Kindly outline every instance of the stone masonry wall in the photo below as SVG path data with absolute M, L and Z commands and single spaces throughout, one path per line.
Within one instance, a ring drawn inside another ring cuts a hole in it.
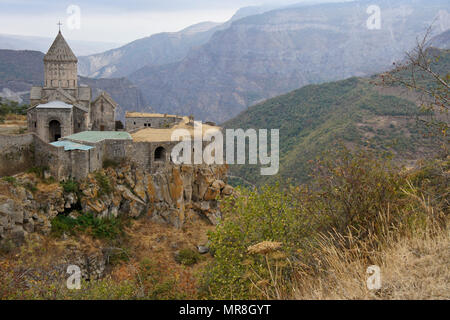
M 147 127 L 154 128 L 164 128 L 173 125 L 182 121 L 182 117 L 175 117 L 171 116 L 169 117 L 127 117 L 125 121 L 125 126 L 127 131 L 132 131 L 138 129 L 142 129 Z
M 25 171 L 34 165 L 34 139 L 32 134 L 26 134 L 22 135 L 0 135 L 0 177 L 5 176 L 11 176 L 17 173 Z

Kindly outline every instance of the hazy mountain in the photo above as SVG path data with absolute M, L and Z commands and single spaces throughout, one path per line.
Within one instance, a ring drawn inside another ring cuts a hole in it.
M 150 104 L 162 112 L 181 114 L 192 114 L 199 118 L 220 122 L 233 117 L 253 103 L 310 84 L 372 74 L 388 68 L 393 62 L 402 58 L 405 52 L 413 47 L 418 36 L 438 17 L 438 11 L 450 10 L 450 2 L 442 0 L 391 1 L 382 0 L 378 1 L 360 1 L 286 8 L 249 16 L 232 22 L 228 28 L 215 32 L 207 43 L 198 48 L 191 50 L 182 61 L 160 66 L 145 66 L 128 77 L 139 86 Z M 367 8 L 375 4 L 381 8 L 381 29 L 369 30 Z
M 0 96 L 12 100 L 25 103 L 29 103 L 29 92 L 32 85 L 42 85 L 44 77 L 43 59 L 44 55 L 42 52 L 32 51 L 0 50 Z M 97 96 L 101 90 L 107 91 L 115 101 L 119 104 L 118 117 L 123 118 L 124 110 L 139 110 L 147 107 L 147 105 L 140 89 L 128 80 L 124 78 L 114 79 L 92 79 L 83 77 L 79 77 L 79 84 L 85 84 L 90 86 L 93 90 L 93 99 Z
M 46 37 L 26 36 L 18 35 L 0 34 L 0 49 L 23 50 L 30 50 L 46 52 L 54 40 L 54 37 Z M 78 55 L 88 55 L 105 51 L 119 46 L 120 44 L 115 43 L 72 40 L 67 40 L 74 52 Z
M 217 31 L 225 29 L 234 21 L 245 17 L 251 15 L 259 14 L 273 9 L 280 6 L 253 6 L 239 9 L 231 19 L 224 23 L 204 22 L 193 25 L 178 32 L 167 32 L 155 34 L 145 38 L 139 39 L 118 48 L 101 53 L 82 57 L 79 58 L 79 71 L 81 75 L 93 77 L 97 78 L 102 77 L 106 78 L 122 76 L 126 76 L 145 66 L 156 66 L 168 64 L 182 60 L 191 50 L 208 42 L 212 35 Z
M 146 65 L 161 65 L 181 60 L 194 47 L 198 46 L 207 42 L 216 29 L 220 24 L 209 22 L 205 22 L 187 28 L 179 32 L 171 33 L 161 33 L 137 40 L 118 48 L 94 55 L 79 58 L 79 73 L 86 76 L 107 78 L 125 76 L 133 72 Z
M 201 45 L 206 43 L 215 32 L 229 27 L 232 22 L 243 18 L 249 16 L 263 13 L 281 7 L 276 5 L 266 5 L 264 6 L 252 6 L 239 9 L 230 20 L 224 23 L 202 22 L 186 28 L 178 32 L 171 32 L 159 33 L 145 38 L 139 39 L 115 49 L 92 55 L 79 57 L 79 71 L 81 75 L 97 78 L 103 77 L 104 78 L 127 76 L 132 73 L 145 66 L 156 66 L 168 64 L 182 60 L 191 50 Z
M 224 124 L 225 128 L 279 129 L 280 153 L 280 170 L 278 176 L 260 176 L 260 166 L 252 165 L 230 165 L 231 175 L 238 176 L 253 183 L 262 183 L 270 181 L 292 179 L 296 182 L 305 182 L 311 172 L 310 161 L 320 157 L 322 152 L 329 151 L 337 141 L 349 147 L 362 146 L 381 152 L 392 152 L 395 158 L 406 164 L 412 163 L 416 160 L 433 156 L 439 151 L 439 143 L 432 143 L 434 138 L 426 138 L 427 128 L 414 117 L 418 111 L 418 96 L 411 91 L 398 88 L 387 88 L 376 86 L 372 83 L 374 79 L 354 77 L 344 80 L 316 85 L 309 85 L 302 88 L 253 106 Z M 442 51 L 432 50 L 441 57 L 433 67 L 434 71 L 444 75 L 450 73 L 450 50 Z M 433 84 L 435 80 L 425 77 L 423 81 L 429 81 Z
M 450 29 L 438 35 L 431 39 L 430 44 L 435 47 L 442 49 L 450 49 Z
M 43 61 L 44 54 L 42 52 L 25 50 L 24 51 L 8 50 L 0 50 L 0 97 L 19 102 L 28 102 L 29 91 L 32 85 L 40 85 L 43 81 L 44 70 Z

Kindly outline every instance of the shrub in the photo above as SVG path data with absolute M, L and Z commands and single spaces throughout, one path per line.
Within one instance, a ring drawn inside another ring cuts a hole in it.
M 33 167 L 27 170 L 27 173 L 32 173 L 36 175 L 36 176 L 40 178 L 44 178 L 44 172 L 49 170 L 49 168 L 48 167 L 36 166 L 37 167 Z
M 313 175 L 314 179 L 312 185 L 317 192 L 311 193 L 311 197 L 308 203 L 310 211 L 320 212 L 324 223 L 319 231 L 326 232 L 334 230 L 341 234 L 345 235 L 351 232 L 353 237 L 362 240 L 371 234 L 378 234 L 383 230 L 379 230 L 379 223 L 380 213 L 387 213 L 388 221 L 384 221 L 384 227 L 395 223 L 394 220 L 399 218 L 399 209 L 405 205 L 404 196 L 401 190 L 406 184 L 406 177 L 400 173 L 400 168 L 393 166 L 392 161 L 378 158 L 374 153 L 361 150 L 353 153 L 343 148 L 317 162 Z
M 16 247 L 16 246 L 12 240 L 5 240 L 7 239 L 0 241 L 0 254 L 8 254 L 12 252 Z
M 110 181 L 108 177 L 102 173 L 101 172 L 97 172 L 95 175 L 95 177 L 100 189 L 99 190 L 99 196 L 109 194 L 112 192 L 112 189 Z
M 167 300 L 182 299 L 186 299 L 186 295 L 179 288 L 177 279 L 167 270 L 167 267 L 157 263 L 145 257 L 140 263 L 137 279 L 140 289 L 140 293 L 145 299 L 158 300 L 162 299 Z
M 81 214 L 78 218 L 73 218 L 69 216 L 61 215 L 56 216 L 51 222 L 52 228 L 51 228 L 53 236 L 60 237 L 65 233 L 69 235 L 75 235 L 78 233 L 83 232 L 91 235 L 96 238 L 103 239 L 115 239 L 123 234 L 123 229 L 125 222 L 117 218 L 100 218 L 96 217 L 91 213 Z
M 75 233 L 75 229 L 77 225 L 77 220 L 71 217 L 63 215 L 57 215 L 56 217 L 51 220 L 51 231 L 53 235 L 57 237 L 61 237 L 64 233 L 70 235 L 68 234 L 73 234 Z
M 34 184 L 30 182 L 26 182 L 24 186 L 25 188 L 31 192 L 33 192 L 33 193 L 37 191 L 38 189 L 35 184 Z
M 69 193 L 76 193 L 79 191 L 79 187 L 78 183 L 74 180 L 72 179 L 68 179 L 70 180 L 60 182 L 60 183 L 63 188 L 64 192 Z
M 17 179 L 15 177 L 9 176 L 4 176 L 6 177 L 2 177 L 2 181 L 3 180 L 14 185 L 18 184 L 17 183 Z
M 118 162 L 111 159 L 107 159 L 103 161 L 103 168 L 109 168 L 107 167 L 115 168 L 119 166 L 119 163 Z
M 442 205 L 431 206 L 432 201 L 425 201 L 420 190 L 408 180 L 408 174 L 401 168 L 396 167 L 387 159 L 380 159 L 377 155 L 364 151 L 351 152 L 343 148 L 317 161 L 311 185 L 299 187 L 264 186 L 258 191 L 240 190 L 241 196 L 222 200 L 221 205 L 224 218 L 214 231 L 209 234 L 214 259 L 202 274 L 201 292 L 206 297 L 216 299 L 281 298 L 283 290 L 292 290 L 293 279 L 309 273 L 312 277 L 327 271 L 327 261 L 321 258 L 324 247 L 332 248 L 347 256 L 349 263 L 356 257 L 370 263 L 373 255 L 401 237 L 414 234 L 437 222 L 446 227 L 442 215 L 445 211 L 445 199 L 448 195 L 448 187 L 442 186 L 447 180 L 432 178 L 438 181 L 440 192 L 434 192 Z M 442 176 L 449 170 L 444 166 L 437 172 L 429 170 L 421 175 L 429 177 L 435 174 Z M 268 251 L 255 252 L 258 247 L 272 248 Z M 428 183 L 434 187 L 436 183 Z M 285 288 L 280 287 L 283 282 Z
M 200 259 L 201 258 L 199 253 L 198 252 L 188 248 L 187 248 L 180 250 L 175 256 L 175 260 L 177 263 L 189 266 L 196 264 Z

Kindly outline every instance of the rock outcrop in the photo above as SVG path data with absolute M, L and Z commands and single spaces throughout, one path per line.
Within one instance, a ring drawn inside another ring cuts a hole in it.
M 142 216 L 150 217 L 152 221 L 170 225 L 177 228 L 182 228 L 187 210 L 191 210 L 208 220 L 213 225 L 217 224 L 222 215 L 217 204 L 217 199 L 222 196 L 227 196 L 233 193 L 233 188 L 224 182 L 227 168 L 223 166 L 191 166 L 187 165 L 177 166 L 169 165 L 154 172 L 149 172 L 126 165 L 115 168 L 107 168 L 89 175 L 87 179 L 81 182 L 77 192 L 66 192 L 60 183 L 45 183 L 31 174 L 25 174 L 19 175 L 9 182 L 4 180 L 0 181 L 0 240 L 11 240 L 20 244 L 28 234 L 36 232 L 47 234 L 51 231 L 51 220 L 59 214 L 69 215 L 73 212 L 91 212 L 94 216 L 103 218 L 120 216 L 134 218 Z
M 50 178 L 41 179 L 32 174 L 21 174 L 11 177 L 0 179 L 0 247 L 14 243 L 19 246 L 28 238 L 33 239 L 51 233 L 51 222 L 58 214 L 74 218 L 85 213 L 91 213 L 96 217 L 105 218 L 118 216 L 132 218 L 146 217 L 151 221 L 172 226 L 176 228 L 182 228 L 188 213 L 199 216 L 213 225 L 217 224 L 222 215 L 218 207 L 217 199 L 222 196 L 232 194 L 234 189 L 225 183 L 226 166 L 178 166 L 168 165 L 155 172 L 149 172 L 126 165 L 114 168 L 110 167 L 91 174 L 83 181 L 71 187 L 54 181 Z M 103 277 L 109 254 L 108 249 L 99 244 L 91 247 L 81 245 L 76 240 L 73 246 L 68 245 L 61 260 L 54 262 L 60 267 L 58 273 L 63 274 L 68 265 L 74 264 L 80 267 L 84 279 L 97 279 Z M 71 243 L 64 233 L 62 241 Z

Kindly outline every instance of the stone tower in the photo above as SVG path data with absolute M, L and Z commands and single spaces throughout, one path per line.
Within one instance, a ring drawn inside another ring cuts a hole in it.
M 60 30 L 53 43 L 44 58 L 44 88 L 52 88 L 75 89 L 77 88 L 77 59 L 61 33 Z

